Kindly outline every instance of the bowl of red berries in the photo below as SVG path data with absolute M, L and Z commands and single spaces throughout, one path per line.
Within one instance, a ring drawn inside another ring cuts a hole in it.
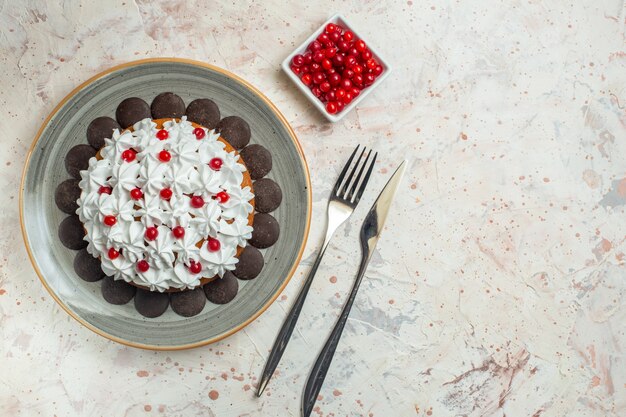
M 387 77 L 390 71 L 389 65 L 347 22 L 343 16 L 336 14 L 327 21 L 283 61 L 282 68 L 298 87 L 331 123 L 338 121 L 350 111 Z

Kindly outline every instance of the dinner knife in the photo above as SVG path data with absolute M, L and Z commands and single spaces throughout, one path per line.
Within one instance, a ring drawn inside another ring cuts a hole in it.
M 302 401 L 302 417 L 309 417 L 318 396 L 347 320 L 361 282 L 384 225 L 389 209 L 405 170 L 406 161 L 403 161 L 388 181 L 366 216 L 360 231 L 360 240 L 362 252 L 362 257 L 356 279 L 348 298 L 334 327 L 324 346 L 318 356 L 305 385 Z

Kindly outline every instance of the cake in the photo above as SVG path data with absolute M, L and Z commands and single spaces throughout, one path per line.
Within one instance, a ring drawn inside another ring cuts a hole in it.
M 158 317 L 170 307 L 179 315 L 189 317 L 200 313 L 206 303 L 225 304 L 233 300 L 238 292 L 239 283 L 254 279 L 259 275 L 265 263 L 263 252 L 278 240 L 280 229 L 277 220 L 270 213 L 281 205 L 282 193 L 279 185 L 267 176 L 272 170 L 272 154 L 260 144 L 250 143 L 252 132 L 246 121 L 235 114 L 221 118 L 218 106 L 211 99 L 199 98 L 191 101 L 187 107 L 177 94 L 167 92 L 156 95 L 150 106 L 139 97 L 125 98 L 116 108 L 115 119 L 103 115 L 92 120 L 86 128 L 87 144 L 79 144 L 69 150 L 65 159 L 66 170 L 71 177 L 59 183 L 54 196 L 57 205 L 62 212 L 69 214 L 59 225 L 59 237 L 64 246 L 75 251 L 74 266 L 77 276 L 87 283 L 100 285 L 103 298 L 111 304 L 122 305 L 134 300 L 135 309 L 146 318 Z
M 90 159 L 88 169 L 81 172 L 79 207 L 76 212 L 86 231 L 87 251 L 100 260 L 104 274 L 158 292 L 195 288 L 213 277 L 223 277 L 226 272 L 234 270 L 238 261 L 237 256 L 252 236 L 252 220 L 254 198 L 250 176 L 237 151 L 214 131 L 189 122 L 184 115 L 180 121 L 173 119 L 143 120 L 121 133 L 117 130 L 99 151 L 97 156 Z

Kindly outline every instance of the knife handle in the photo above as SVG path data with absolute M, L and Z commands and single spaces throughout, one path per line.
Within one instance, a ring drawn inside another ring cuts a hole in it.
M 302 399 L 302 417 L 309 417 L 312 411 L 331 363 L 338 344 L 363 277 L 370 257 L 364 253 L 355 282 L 338 319 L 321 351 L 320 352 L 310 373 L 305 386 Z

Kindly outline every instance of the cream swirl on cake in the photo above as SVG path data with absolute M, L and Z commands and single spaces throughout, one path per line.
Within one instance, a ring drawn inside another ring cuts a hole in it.
M 154 121 L 145 119 L 135 124 L 132 131 L 115 132 L 100 151 L 99 156 L 91 159 L 87 170 L 81 172 L 79 207 L 77 213 L 85 228 L 88 253 L 101 260 L 102 269 L 106 274 L 153 290 L 190 289 L 199 285 L 202 278 L 221 277 L 228 271 L 234 270 L 237 263 L 237 247 L 245 247 L 252 231 L 248 221 L 254 207 L 249 203 L 254 197 L 249 186 L 243 184 L 243 174 L 246 170 L 235 150 L 231 152 L 215 131 L 193 126 L 184 116 L 179 122 L 172 120 L 163 123 L 163 129 L 159 129 Z

